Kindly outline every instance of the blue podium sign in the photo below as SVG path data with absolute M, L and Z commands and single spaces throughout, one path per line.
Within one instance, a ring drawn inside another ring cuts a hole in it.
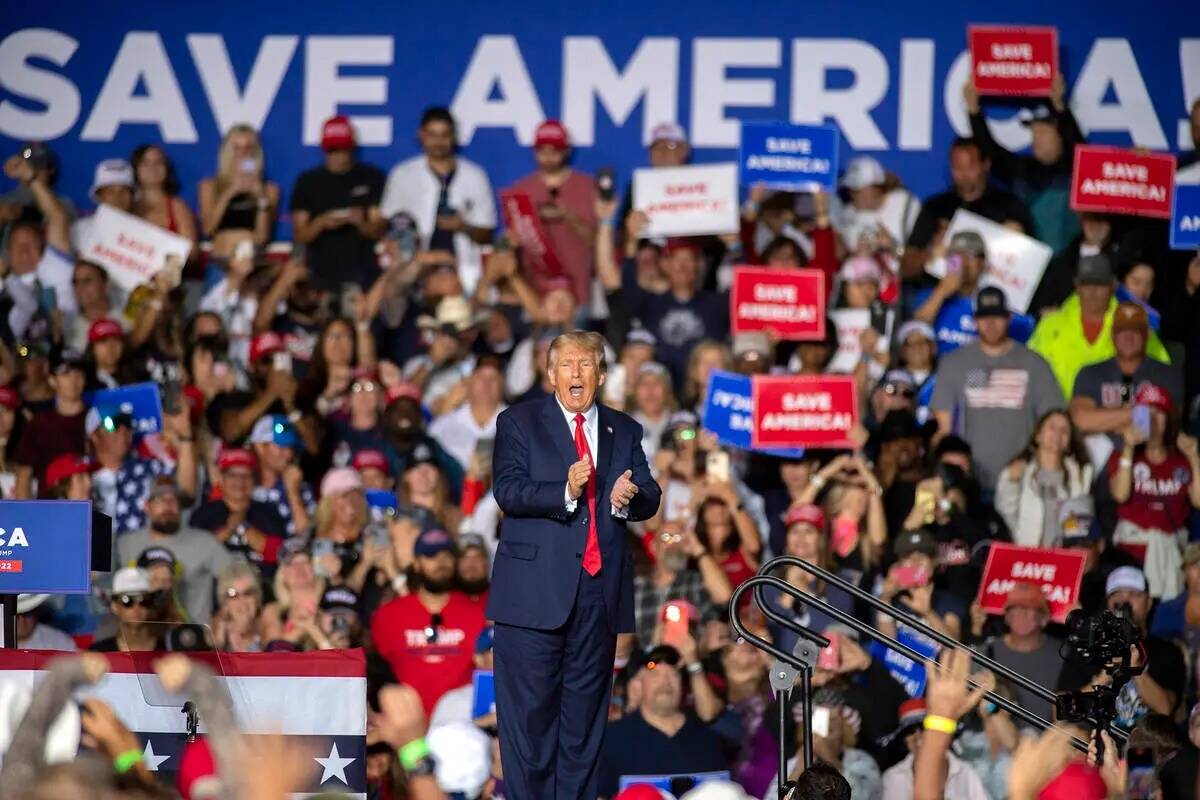
M 20 501 L 0 501 L 0 595 L 26 593 L 81 594 L 90 592 L 90 579 L 92 532 L 92 503 L 88 501 L 48 500 L 24 500 Z

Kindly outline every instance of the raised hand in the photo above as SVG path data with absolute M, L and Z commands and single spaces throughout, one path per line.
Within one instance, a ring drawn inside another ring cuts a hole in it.
M 573 500 L 577 500 L 583 492 L 592 474 L 592 469 L 590 461 L 587 457 L 583 457 L 569 468 L 567 479 L 568 489 L 568 493 Z
M 631 470 L 627 469 L 618 478 L 613 487 L 611 495 L 611 503 L 615 508 L 619 509 L 626 508 L 638 491 L 638 487 L 631 480 Z

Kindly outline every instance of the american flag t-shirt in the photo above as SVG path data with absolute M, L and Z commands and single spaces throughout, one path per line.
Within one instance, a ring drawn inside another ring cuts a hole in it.
M 1025 406 L 1030 373 L 1023 369 L 1001 368 L 989 369 L 977 368 L 968 371 L 965 378 L 964 391 L 967 407 L 971 409 L 1019 409 Z

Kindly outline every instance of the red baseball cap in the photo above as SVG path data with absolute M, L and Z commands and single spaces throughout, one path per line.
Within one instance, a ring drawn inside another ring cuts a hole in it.
M 248 450 L 239 448 L 229 448 L 222 450 L 217 462 L 218 469 L 223 472 L 234 468 L 243 467 L 253 471 L 257 465 L 255 455 Z
M 1166 389 L 1147 382 L 1141 385 L 1137 391 L 1134 400 L 1135 404 L 1144 405 L 1162 410 L 1165 414 L 1170 414 L 1172 405 L 1171 397 Z
M 390 465 L 386 456 L 383 452 L 376 449 L 363 449 L 354 453 L 351 466 L 356 470 L 371 468 L 377 469 L 389 475 L 391 474 Z
M 349 118 L 343 115 L 337 115 L 325 121 L 322 129 L 321 148 L 325 151 L 348 149 L 353 149 L 356 145 L 354 130 Z
M 19 393 L 14 387 L 6 385 L 0 385 L 0 405 L 13 410 L 19 409 L 22 401 Z
M 93 323 L 88 330 L 87 340 L 89 344 L 97 342 L 109 337 L 123 338 L 124 332 L 119 323 L 110 319 L 102 319 Z
M 61 481 L 74 475 L 94 472 L 99 466 L 87 458 L 77 454 L 64 454 L 54 459 L 47 467 L 45 477 L 47 487 L 57 486 Z
M 566 129 L 558 120 L 551 119 L 543 122 L 537 129 L 535 135 L 534 147 L 550 146 L 560 150 L 566 150 L 569 146 L 569 138 Z
M 253 337 L 250 349 L 249 359 L 252 363 L 265 356 L 280 352 L 284 349 L 284 341 L 280 335 L 272 331 L 266 331 Z
M 820 506 L 811 503 L 792 506 L 787 512 L 784 519 L 786 527 L 790 527 L 794 524 L 805 523 L 811 525 L 820 531 L 824 531 L 826 523 L 825 515 Z
M 387 394 L 387 404 L 389 405 L 397 400 L 405 398 L 410 399 L 420 405 L 422 398 L 421 389 L 414 384 L 407 382 L 402 382 L 388 389 Z
M 183 800 L 195 800 L 217 796 L 222 785 L 218 776 L 214 758 L 206 738 L 198 738 L 193 742 L 187 743 L 181 753 L 176 781 L 176 787 Z

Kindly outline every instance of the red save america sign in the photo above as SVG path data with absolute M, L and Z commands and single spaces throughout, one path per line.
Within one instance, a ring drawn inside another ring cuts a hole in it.
M 563 269 L 561 263 L 553 250 L 531 199 L 527 194 L 510 190 L 502 190 L 499 194 L 506 227 L 511 233 L 515 244 L 519 246 L 522 263 L 537 278 L 562 275 Z
M 1052 81 L 1058 70 L 1058 42 L 1057 29 L 1053 27 L 1021 27 L 973 25 L 968 27 L 968 43 L 972 58 L 974 83 L 978 93 L 986 95 L 1027 96 L 1047 96 L 1051 94 Z
M 757 331 L 772 331 L 780 340 L 822 340 L 825 335 L 825 288 L 824 275 L 819 270 L 771 268 L 740 266 L 735 267 L 730 299 L 730 314 L 734 333 Z
M 978 601 L 985 612 L 1003 615 L 1006 598 L 1016 583 L 1027 582 L 1039 585 L 1047 598 L 1053 621 L 1063 622 L 1071 608 L 1077 603 L 1087 555 L 1082 550 L 1029 548 L 994 542 L 990 547 L 979 590 Z
M 1118 213 L 1157 218 L 1170 219 L 1175 165 L 1175 156 L 1156 153 L 1144 153 L 1113 147 L 1089 145 L 1077 145 L 1075 149 L 1070 204 L 1072 210 L 1106 213 Z
M 854 447 L 850 434 L 858 421 L 858 405 L 855 378 L 851 376 L 820 375 L 816 376 L 755 376 L 752 381 L 753 424 L 751 445 L 754 449 L 807 447 L 830 448 Z

